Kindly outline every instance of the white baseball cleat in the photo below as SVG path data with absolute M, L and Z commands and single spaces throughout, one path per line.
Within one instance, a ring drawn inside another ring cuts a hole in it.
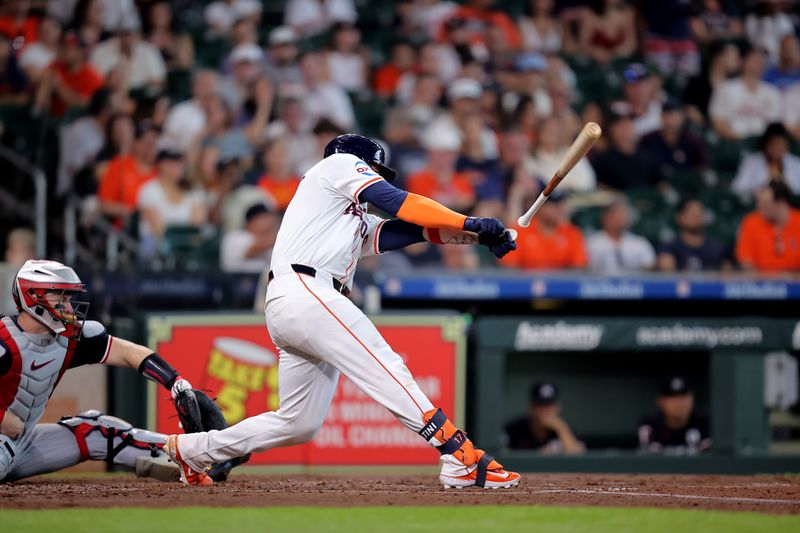
M 479 461 L 468 466 L 457 459 L 452 455 L 445 455 L 441 456 L 442 467 L 439 478 L 445 489 L 454 488 L 460 489 L 466 487 L 477 486 L 488 489 L 509 488 L 518 485 L 522 477 L 518 473 L 504 470 L 502 466 L 481 450 L 475 450 L 482 455 Z

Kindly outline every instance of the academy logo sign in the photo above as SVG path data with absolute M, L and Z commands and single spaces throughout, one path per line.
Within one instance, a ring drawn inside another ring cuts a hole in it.
M 764 336 L 762 329 L 756 326 L 726 327 L 700 326 L 685 326 L 680 323 L 668 326 L 641 326 L 636 329 L 636 343 L 645 346 L 681 347 L 686 346 L 699 346 L 711 349 L 720 346 L 732 347 L 747 346 L 758 346 L 762 344 Z
M 519 351 L 556 351 L 579 350 L 593 350 L 600 346 L 605 328 L 601 325 L 595 324 L 567 323 L 563 321 L 549 324 L 534 324 L 527 322 L 523 322 L 518 325 L 515 337 L 514 348 Z

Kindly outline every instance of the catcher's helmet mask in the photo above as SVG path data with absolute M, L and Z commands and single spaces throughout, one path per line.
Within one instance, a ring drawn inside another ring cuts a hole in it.
M 369 165 L 388 182 L 392 182 L 396 176 L 396 171 L 386 165 L 386 154 L 384 148 L 377 142 L 369 138 L 356 134 L 344 134 L 338 136 L 332 140 L 325 146 L 324 157 L 328 157 L 336 153 L 345 153 L 353 155 L 364 161 Z
M 16 275 L 12 288 L 12 295 L 18 311 L 27 313 L 54 333 L 73 339 L 78 339 L 88 312 L 89 301 L 72 301 L 77 296 L 86 293 L 86 288 L 73 269 L 55 261 L 40 261 L 32 260 L 26 262 Z

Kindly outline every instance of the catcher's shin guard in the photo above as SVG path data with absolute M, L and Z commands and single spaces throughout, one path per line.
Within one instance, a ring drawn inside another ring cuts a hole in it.
M 475 448 L 464 432 L 456 428 L 440 408 L 424 413 L 425 426 L 418 433 L 442 453 L 442 469 L 439 478 L 445 488 L 475 486 L 483 488 L 508 488 L 519 484 L 521 476 L 517 473 L 504 470 L 502 465 L 490 455 L 482 450 Z

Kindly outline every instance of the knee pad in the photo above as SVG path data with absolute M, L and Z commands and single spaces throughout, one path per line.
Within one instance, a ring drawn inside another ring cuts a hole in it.
M 145 450 L 149 450 L 152 456 L 157 456 L 167 439 L 165 435 L 136 428 L 126 421 L 116 417 L 104 414 L 97 410 L 89 410 L 72 417 L 64 417 L 57 423 L 72 430 L 79 447 L 82 461 L 90 459 L 90 451 L 86 440 L 88 435 L 94 432 L 99 432 L 107 441 L 106 453 L 104 460 L 112 464 L 114 459 L 123 449 L 130 446 Z M 114 442 L 117 437 L 121 442 L 115 446 Z
M 17 454 L 17 450 L 14 441 L 5 435 L 0 434 L 0 483 L 12 471 L 14 462 Z

